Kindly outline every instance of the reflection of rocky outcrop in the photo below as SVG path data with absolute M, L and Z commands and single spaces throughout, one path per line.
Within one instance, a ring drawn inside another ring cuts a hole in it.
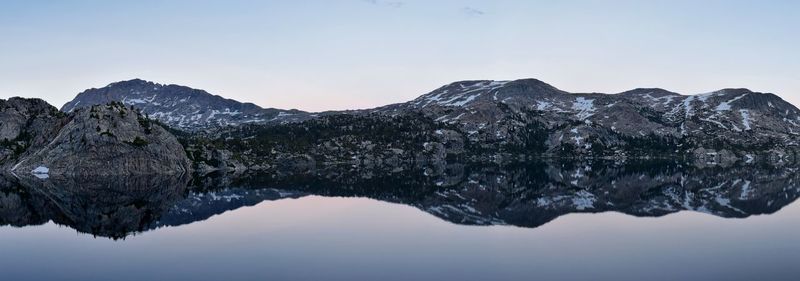
M 8 181 L 6 178 L 0 177 L 0 225 L 7 225 L 19 227 L 30 225 L 37 225 L 45 223 L 49 220 L 41 214 L 40 210 L 37 206 L 42 205 L 34 203 L 28 190 L 18 185 L 14 182 Z
M 223 188 L 218 190 L 198 192 L 190 192 L 186 198 L 175 203 L 171 208 L 161 215 L 158 221 L 149 227 L 156 228 L 166 226 L 176 226 L 204 220 L 227 211 L 237 209 L 243 207 L 255 205 L 264 201 L 271 201 L 289 198 L 296 198 L 305 195 L 299 192 L 285 191 L 274 189 Z
M 795 166 L 763 166 L 755 164 L 746 166 L 705 168 L 687 167 L 666 160 L 621 164 L 607 162 L 559 163 L 528 162 L 506 166 L 468 166 L 460 165 L 423 167 L 407 170 L 371 170 L 350 166 L 330 166 L 310 171 L 211 177 L 178 180 L 166 178 L 150 178 L 38 179 L 4 180 L 0 185 L 9 186 L 0 190 L 0 224 L 18 226 L 41 224 L 50 220 L 96 235 L 118 238 L 137 232 L 201 221 L 217 214 L 266 201 L 309 195 L 363 197 L 409 205 L 453 223 L 469 225 L 512 225 L 526 227 L 537 227 L 565 214 L 615 211 L 637 216 L 660 216 L 684 210 L 704 212 L 722 217 L 741 218 L 759 214 L 771 214 L 796 200 L 800 194 L 797 184 L 800 177 Z M 188 184 L 190 192 L 183 192 Z
M 226 180 L 237 186 L 270 187 L 326 196 L 358 196 L 411 205 L 451 222 L 472 225 L 507 224 L 535 228 L 564 214 L 580 212 L 590 213 L 615 211 L 637 216 L 660 216 L 684 210 L 704 212 L 718 216 L 742 218 L 753 215 L 773 213 L 792 202 L 800 195 L 800 189 L 794 185 L 800 178 L 793 167 L 758 166 L 752 165 L 727 168 L 704 168 L 686 167 L 670 162 L 651 162 L 618 165 L 606 162 L 590 163 L 529 163 L 503 167 L 491 166 L 449 166 L 444 169 L 425 169 L 389 172 L 340 169 L 332 169 L 312 173 L 259 176 Z
M 773 213 L 796 199 L 800 194 L 800 190 L 793 184 L 800 179 L 793 168 L 755 167 L 720 168 L 704 169 L 682 168 L 676 165 L 639 166 L 633 165 L 619 167 L 587 164 L 561 167 L 519 167 L 502 170 L 484 169 L 466 174 L 462 182 L 436 192 L 415 206 L 449 221 L 467 224 L 507 224 L 529 227 L 536 227 L 564 214 L 579 212 L 593 212 L 615 211 L 637 216 L 659 216 L 684 210 L 699 211 L 723 217 L 747 217 L 752 215 Z
M 25 177 L 17 179 L 5 180 L 6 188 L 0 190 L 0 224 L 19 226 L 40 224 L 51 220 L 56 223 L 69 226 L 81 232 L 113 238 L 121 238 L 131 233 L 144 230 L 185 194 L 188 177 L 136 176 L 138 177 L 105 177 L 71 178 L 51 177 L 46 180 Z

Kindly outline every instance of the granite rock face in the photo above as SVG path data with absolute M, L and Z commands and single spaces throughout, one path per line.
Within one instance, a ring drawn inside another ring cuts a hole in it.
M 50 141 L 69 120 L 68 116 L 42 100 L 13 97 L 7 100 L 0 100 L 0 167 L 5 167 L 24 157 L 28 156 L 31 152 L 46 146 Z
M 14 174 L 33 173 L 44 176 L 49 176 L 54 174 L 76 176 L 95 175 L 99 176 L 114 175 L 179 174 L 191 172 L 191 165 L 182 146 L 173 135 L 135 110 L 118 103 L 113 103 L 106 105 L 100 105 L 74 111 L 68 115 L 70 119 L 47 144 L 39 149 L 27 152 L 26 156 L 22 157 L 10 168 Z

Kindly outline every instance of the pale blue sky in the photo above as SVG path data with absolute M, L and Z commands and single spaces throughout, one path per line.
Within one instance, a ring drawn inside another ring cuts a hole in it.
M 537 78 L 569 92 L 593 91 L 613 93 L 637 87 L 660 87 L 690 95 L 728 87 L 743 87 L 776 94 L 800 106 L 800 1 L 674 1 L 512 1 L 508 0 L 436 1 L 431 0 L 221 1 L 100 1 L 0 1 L 0 99 L 12 96 L 39 97 L 59 107 L 84 89 L 133 78 L 185 85 L 266 107 L 295 108 L 312 111 L 371 107 L 408 100 L 455 80 Z

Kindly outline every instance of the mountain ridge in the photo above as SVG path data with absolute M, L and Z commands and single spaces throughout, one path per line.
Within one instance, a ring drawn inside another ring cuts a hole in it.
M 459 88 L 477 92 L 484 90 L 495 90 L 513 88 L 544 99 L 559 94 L 608 97 L 625 97 L 635 101 L 648 97 L 652 99 L 665 99 L 671 96 L 687 99 L 693 96 L 701 97 L 706 94 L 682 94 L 659 88 L 638 88 L 618 93 L 574 93 L 561 90 L 543 81 L 533 78 L 500 81 L 494 80 L 466 80 L 449 83 L 409 101 L 385 105 L 367 109 L 337 110 L 314 112 L 309 112 L 293 109 L 264 108 L 253 103 L 239 101 L 212 94 L 202 90 L 175 84 L 162 84 L 136 78 L 129 80 L 114 82 L 104 87 L 87 89 L 61 107 L 62 111 L 69 112 L 79 107 L 103 104 L 114 101 L 138 107 L 146 114 L 170 126 L 186 130 L 198 130 L 230 125 L 235 126 L 248 123 L 264 124 L 287 123 L 307 120 L 322 115 L 350 113 L 376 112 L 396 109 L 414 104 L 418 108 L 431 105 L 448 106 L 459 106 L 466 105 L 481 97 L 483 92 L 463 98 L 451 95 L 459 92 Z M 758 93 L 745 88 L 725 88 L 710 93 L 730 91 L 743 91 Z M 200 103 L 181 104 L 193 98 L 206 99 Z M 548 103 L 536 103 L 541 107 L 547 107 Z M 496 92 L 493 100 L 498 102 Z M 527 102 L 538 102 L 533 99 Z
M 254 105 L 214 96 L 204 91 L 176 85 L 165 85 L 136 79 L 113 83 L 104 88 L 87 90 L 63 107 L 64 111 L 44 110 L 46 114 L 26 115 L 13 107 L 6 107 L 0 114 L 12 125 L 0 131 L 7 138 L 2 147 L 7 162 L 40 151 L 55 132 L 40 125 L 31 128 L 40 135 L 32 143 L 20 128 L 37 120 L 46 120 L 56 128 L 68 121 L 75 123 L 70 136 L 93 135 L 105 132 L 82 123 L 95 122 L 92 116 L 75 119 L 88 106 L 94 112 L 97 103 L 111 105 L 102 126 L 114 128 L 124 120 L 111 117 L 131 111 L 164 124 L 171 135 L 175 135 L 192 164 L 191 170 L 176 164 L 177 155 L 164 163 L 176 171 L 187 170 L 206 172 L 221 170 L 227 171 L 305 169 L 320 165 L 347 164 L 357 167 L 397 169 L 420 165 L 439 165 L 446 162 L 487 162 L 552 157 L 585 159 L 674 158 L 692 162 L 697 165 L 728 165 L 735 162 L 774 161 L 794 161 L 800 150 L 800 110 L 774 94 L 754 92 L 747 89 L 731 88 L 698 95 L 684 95 L 657 88 L 639 88 L 616 94 L 586 93 L 568 93 L 537 79 L 506 81 L 476 80 L 452 82 L 410 101 L 370 109 L 314 113 L 264 109 Z M 112 144 L 125 151 L 141 128 L 132 120 L 124 140 Z M 49 161 L 72 157 L 67 151 L 50 146 Z M 82 146 L 71 137 L 62 141 L 70 148 Z M 11 104 L 27 104 L 15 99 Z M 97 159 L 109 159 L 109 154 Z M 28 106 L 35 108 L 35 100 Z
M 287 110 L 271 108 L 263 108 L 255 104 L 247 102 L 242 102 L 209 93 L 202 90 L 174 84 L 162 84 L 136 78 L 129 80 L 114 82 L 100 88 L 91 88 L 79 93 L 74 99 L 62 105 L 61 110 L 68 113 L 76 109 L 94 105 L 100 105 L 112 102 L 120 102 L 128 106 L 134 106 L 140 109 L 144 113 L 170 126 L 186 130 L 194 130 L 247 123 L 263 123 L 293 121 L 292 115 L 305 116 L 305 112 L 294 109 Z
M 731 88 L 698 95 L 682 95 L 658 88 L 640 88 L 617 94 L 583 93 L 567 93 L 535 78 L 511 81 L 472 80 L 447 84 L 408 102 L 388 105 L 371 109 L 322 114 L 299 123 L 281 124 L 269 128 L 255 126 L 233 127 L 206 138 L 217 146 L 212 149 L 230 151 L 236 160 L 221 158 L 213 160 L 221 168 L 267 167 L 288 159 L 302 159 L 302 163 L 349 163 L 355 165 L 377 166 L 409 162 L 475 161 L 481 162 L 523 157 L 608 158 L 617 159 L 663 157 L 689 159 L 699 165 L 725 165 L 739 161 L 753 162 L 757 158 L 784 159 L 793 158 L 800 142 L 800 110 L 774 94 L 753 92 L 745 89 Z M 202 151 L 208 147 L 192 145 L 190 140 L 189 150 Z M 203 162 L 208 157 L 194 159 Z

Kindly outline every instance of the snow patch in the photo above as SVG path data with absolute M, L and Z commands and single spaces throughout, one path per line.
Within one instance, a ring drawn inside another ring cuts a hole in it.
M 708 98 L 709 98 L 717 94 L 716 92 L 709 93 L 699 94 L 687 97 L 684 99 L 680 106 L 674 108 L 671 112 L 672 115 L 675 115 L 679 111 L 681 107 L 684 109 L 685 115 L 687 119 L 693 115 L 693 109 L 692 102 L 696 100 L 704 104 L 701 106 L 703 107 L 707 106 L 706 102 Z
M 572 138 L 575 142 L 577 146 L 581 146 L 583 138 L 579 133 L 577 129 L 578 128 L 573 128 L 570 132 L 577 135 L 572 137 Z
M 577 111 L 577 116 L 580 120 L 584 120 L 590 117 L 595 113 L 594 100 L 592 99 L 587 99 L 583 97 L 578 97 L 573 104 L 572 109 Z
M 709 117 L 710 118 L 700 118 L 700 120 L 713 123 L 717 125 L 722 128 L 727 130 L 728 128 L 722 123 L 720 121 L 714 120 Z M 713 115 L 712 117 L 714 117 Z
M 551 107 L 552 105 L 552 103 L 545 101 L 537 101 L 537 110 L 542 111 L 547 109 Z
M 38 166 L 38 167 L 32 170 L 31 173 L 36 174 L 48 174 L 50 169 L 44 166 Z
M 749 111 L 745 109 L 740 109 L 742 110 L 739 110 L 742 120 L 742 123 L 745 128 L 745 130 L 751 130 L 751 121 Z
M 129 99 L 127 96 L 123 98 L 122 103 L 126 105 L 144 104 L 149 103 L 153 103 L 157 96 L 158 95 L 154 95 L 148 98 L 133 98 Z
M 734 102 L 742 98 L 748 94 L 746 93 L 737 97 L 725 102 L 721 102 L 716 108 L 715 110 L 718 111 L 727 111 L 731 109 L 730 103 Z
M 509 82 L 507 81 L 486 81 L 472 84 L 466 84 L 461 83 L 457 84 L 463 90 L 459 90 L 455 93 L 450 93 L 450 89 L 444 89 L 438 92 L 435 91 L 421 97 L 415 101 L 415 105 L 422 107 L 427 107 L 428 105 L 435 104 L 441 106 L 464 106 L 473 101 L 484 93 L 488 93 L 499 88 Z M 497 91 L 494 91 L 492 99 L 497 100 Z M 451 87 L 454 85 L 452 84 L 444 87 Z
M 49 178 L 49 168 L 48 168 L 44 166 L 39 166 L 31 171 L 32 174 L 36 177 L 40 179 L 45 179 Z
M 480 96 L 480 93 L 472 95 L 471 95 L 460 101 L 455 101 L 443 104 L 445 106 L 463 106 L 472 101 L 479 96 Z
M 575 197 L 572 198 L 572 202 L 577 210 L 583 210 L 587 209 L 594 208 L 594 204 L 596 200 L 595 196 L 589 192 L 584 190 L 580 190 L 582 191 L 577 192 Z
M 742 200 L 746 200 L 749 196 L 752 191 L 750 187 L 751 182 L 749 181 L 745 181 L 745 182 L 742 186 L 741 193 L 739 199 Z

